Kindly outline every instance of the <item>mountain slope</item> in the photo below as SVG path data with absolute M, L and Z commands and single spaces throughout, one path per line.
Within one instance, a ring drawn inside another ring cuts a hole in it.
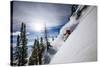
M 50 63 L 51 64 L 66 63 L 75 62 L 79 62 L 92 61 L 96 61 L 97 59 L 97 22 L 96 24 L 97 20 L 97 8 L 94 6 L 88 8 L 86 12 L 88 12 L 88 14 L 82 17 L 81 17 L 79 25 L 77 27 L 68 38 L 65 43 L 64 42 L 58 51 L 54 56 Z

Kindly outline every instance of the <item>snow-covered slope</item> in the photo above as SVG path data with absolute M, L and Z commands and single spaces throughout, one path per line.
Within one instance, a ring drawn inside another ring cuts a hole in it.
M 92 61 L 96 61 L 97 59 L 97 7 L 93 6 L 91 7 L 89 7 L 86 11 L 85 13 L 84 11 L 84 15 L 80 18 L 80 22 L 76 29 L 73 31 L 66 41 L 67 42 L 63 42 L 62 45 L 59 50 L 54 56 L 51 61 L 50 64 L 66 63 L 75 62 L 79 62 Z M 88 13 L 85 15 L 85 14 L 87 11 Z M 58 43 L 60 42 L 59 40 Z

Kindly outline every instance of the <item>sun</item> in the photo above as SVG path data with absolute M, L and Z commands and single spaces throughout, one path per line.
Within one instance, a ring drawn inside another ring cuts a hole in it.
M 39 32 L 44 30 L 44 26 L 43 23 L 39 22 L 38 22 L 34 24 L 34 30 Z
M 40 32 L 44 31 L 44 25 L 45 25 L 43 21 L 39 20 L 35 21 L 35 22 L 31 24 L 31 29 L 36 32 Z

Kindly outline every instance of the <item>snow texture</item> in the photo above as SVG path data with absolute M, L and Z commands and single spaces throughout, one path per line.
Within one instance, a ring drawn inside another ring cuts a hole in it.
M 61 45 L 64 44 L 64 41 L 67 36 L 68 38 L 68 34 L 64 35 L 64 32 L 65 34 L 67 30 L 71 30 L 69 31 L 72 32 L 78 24 L 79 22 L 79 20 L 76 20 L 77 15 L 73 16 L 71 16 L 70 19 L 70 21 L 62 27 L 58 36 L 51 44 L 57 51 Z M 58 44 L 58 42 L 59 42 L 59 43 Z
M 78 24 L 79 22 L 75 20 L 76 16 L 71 16 L 70 19 L 70 21 L 62 27 L 58 36 L 51 44 L 54 48 L 58 50 L 61 45 L 64 44 L 65 37 L 66 37 L 69 35 L 67 33 L 66 36 L 65 35 L 64 37 L 64 32 L 65 34 L 66 30 L 70 30 L 72 32 Z M 59 43 L 58 44 L 58 42 L 59 42 Z
M 95 6 L 89 6 L 82 14 L 82 15 L 79 19 L 78 21 L 74 20 L 74 16 L 73 18 L 72 16 L 69 22 L 71 22 L 67 24 L 63 27 L 62 28 L 60 31 L 60 33 L 57 38 L 57 39 L 54 40 L 54 42 L 52 42 L 52 46 L 58 50 L 58 51 L 54 56 L 51 61 L 50 64 L 55 64 L 66 63 L 79 62 L 92 61 L 96 61 L 97 59 L 97 7 Z M 69 30 L 73 31 L 65 42 L 63 40 L 64 38 L 63 33 L 65 30 L 66 29 L 71 29 Z M 72 30 L 73 24 L 78 26 L 76 27 L 75 31 L 73 28 Z

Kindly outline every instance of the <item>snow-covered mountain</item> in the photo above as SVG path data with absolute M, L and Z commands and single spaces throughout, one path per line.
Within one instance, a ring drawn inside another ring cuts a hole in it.
M 64 41 L 62 40 L 64 39 L 62 35 L 64 29 L 67 29 L 63 27 L 63 28 L 57 38 L 52 44 L 52 46 L 58 50 L 58 51 L 54 56 L 51 61 L 50 64 L 58 64 L 63 63 L 78 62 L 92 61 L 96 61 L 97 59 L 97 7 L 95 6 L 90 6 L 84 11 L 83 11 L 81 16 L 78 21 L 78 22 L 75 20 L 74 19 L 74 24 L 75 22 L 78 23 L 79 23 L 76 28 L 70 35 L 67 39 L 68 40 Z M 70 19 L 73 20 L 73 19 L 74 18 Z M 70 20 L 69 22 L 71 22 Z
M 60 30 L 60 32 L 58 36 L 51 44 L 54 48 L 58 50 L 64 42 L 69 36 L 73 31 L 74 29 L 75 31 L 75 29 L 80 22 L 80 19 L 76 19 L 79 18 L 82 14 L 83 13 L 84 13 L 82 9 L 84 9 L 84 8 L 85 7 L 85 9 L 88 8 L 84 6 L 85 5 L 82 5 L 78 6 L 78 7 L 75 12 L 74 12 L 70 18 L 69 22 L 64 25 Z M 80 14 L 79 15 L 79 13 L 80 13 Z M 86 14 L 86 13 L 85 12 L 85 14 Z M 58 42 L 59 42 L 59 43 L 58 44 Z

